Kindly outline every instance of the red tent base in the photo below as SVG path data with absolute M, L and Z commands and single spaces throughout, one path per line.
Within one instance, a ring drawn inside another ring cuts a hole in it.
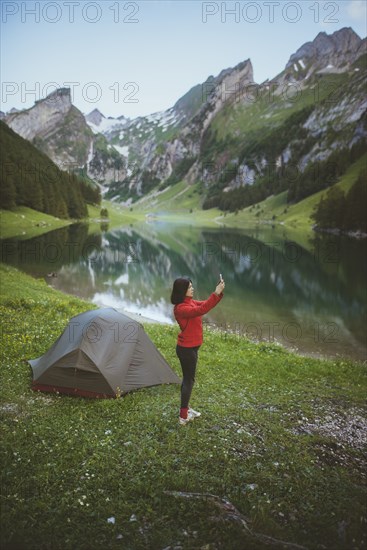
M 109 394 L 99 393 L 90 391 L 78 389 L 79 388 L 58 387 L 33 383 L 32 386 L 32 390 L 53 393 L 57 393 L 69 395 L 78 397 L 97 398 L 105 399 L 110 398 L 114 398 L 117 396 Z

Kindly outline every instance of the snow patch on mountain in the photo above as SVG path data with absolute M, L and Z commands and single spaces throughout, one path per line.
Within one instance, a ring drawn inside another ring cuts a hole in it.
M 128 124 L 129 121 L 127 119 L 123 120 L 112 118 L 103 118 L 98 125 L 91 122 L 86 118 L 87 123 L 92 130 L 94 134 L 100 133 L 104 134 L 108 134 L 112 131 L 117 130 L 120 128 L 125 128 Z
M 174 109 L 170 108 L 169 110 L 157 112 L 147 116 L 145 119 L 148 123 L 156 123 L 160 127 L 161 127 L 165 130 L 169 126 L 177 123 L 178 119 L 177 115 Z
M 121 146 L 115 145 L 113 146 L 122 156 L 127 157 L 128 157 L 129 153 L 129 147 L 127 146 Z

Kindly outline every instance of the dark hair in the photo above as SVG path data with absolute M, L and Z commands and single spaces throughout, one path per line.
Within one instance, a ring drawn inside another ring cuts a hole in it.
M 189 286 L 192 282 L 191 279 L 185 277 L 183 278 L 177 278 L 174 282 L 172 291 L 171 296 L 171 303 L 176 305 L 182 303 L 184 300 Z

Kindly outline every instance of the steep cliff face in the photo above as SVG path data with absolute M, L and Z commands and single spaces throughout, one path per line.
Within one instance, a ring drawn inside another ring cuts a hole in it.
M 45 138 L 50 137 L 56 128 L 62 124 L 65 117 L 72 107 L 70 89 L 66 88 L 61 88 L 52 93 L 45 99 L 37 102 L 33 107 L 27 110 L 19 111 L 6 116 L 5 122 L 17 133 L 26 139 L 31 140 L 36 137 Z
M 192 184 L 199 178 L 203 168 L 203 160 L 200 155 L 202 147 L 202 141 L 205 133 L 216 116 L 220 112 L 225 108 L 230 109 L 234 107 L 239 101 L 244 101 L 244 91 L 255 85 L 253 81 L 253 69 L 250 59 L 239 64 L 233 69 L 228 69 L 221 72 L 217 78 L 210 77 L 204 84 L 203 88 L 207 98 L 197 114 L 193 118 L 186 129 L 182 132 L 183 138 L 188 135 L 194 137 L 194 142 L 191 146 L 191 154 L 195 161 L 187 173 L 187 181 Z
M 117 177 L 125 177 L 127 173 L 119 171 L 125 163 L 119 152 L 110 145 L 102 134 L 95 135 L 86 122 L 84 115 L 71 102 L 71 90 L 67 88 L 61 88 L 52 93 L 44 99 L 37 101 L 33 107 L 27 110 L 12 112 L 5 116 L 5 123 L 22 137 L 30 141 L 40 150 L 49 156 L 63 170 L 80 169 L 85 171 L 89 177 L 101 183 L 112 181 Z M 94 113 L 95 121 L 98 113 Z M 104 117 L 100 114 L 100 120 Z
M 221 72 L 217 78 L 207 80 L 204 86 L 207 99 L 197 114 L 192 121 L 191 127 L 193 127 L 200 130 L 201 137 L 208 127 L 218 112 L 225 106 L 235 104 L 241 96 L 241 92 L 246 89 L 249 85 L 254 84 L 253 79 L 253 69 L 251 61 L 249 59 L 237 65 L 234 69 L 227 69 Z

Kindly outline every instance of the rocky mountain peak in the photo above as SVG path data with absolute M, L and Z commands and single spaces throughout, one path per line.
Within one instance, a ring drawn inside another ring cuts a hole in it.
M 97 126 L 98 126 L 101 124 L 102 120 L 106 118 L 100 111 L 96 108 L 87 115 L 85 117 L 87 121 Z
M 237 100 L 241 92 L 249 83 L 253 83 L 253 68 L 250 58 L 236 65 L 234 68 L 225 69 L 215 78 L 209 77 L 203 86 L 203 97 L 206 101 L 194 119 L 201 119 L 203 122 L 203 132 L 220 109 L 228 102 L 233 102 Z
M 8 114 L 5 119 L 6 124 L 25 139 L 31 140 L 37 135 L 45 136 L 60 123 L 72 107 L 71 92 L 69 88 L 61 88 L 54 91 L 45 98 L 37 101 L 34 106 L 29 109 L 19 111 Z
M 334 42 L 336 51 L 352 52 L 350 53 L 357 51 L 359 47 L 362 40 L 358 35 L 351 27 L 346 27 L 334 32 L 329 38 Z
M 222 70 L 218 76 L 214 78 L 213 77 L 209 77 L 208 81 L 211 80 L 217 85 L 224 87 L 229 92 L 233 85 L 241 87 L 242 85 L 253 81 L 253 67 L 250 59 L 248 59 L 239 63 L 233 68 L 229 68 Z
M 325 32 L 320 32 L 312 42 L 308 42 L 301 46 L 290 58 L 286 66 L 286 69 L 299 62 L 305 65 L 312 65 L 316 69 L 320 69 L 328 66 L 332 66 L 338 68 L 353 62 L 358 55 L 362 40 L 351 28 L 343 28 L 328 36 Z
M 62 87 L 64 88 L 59 88 L 55 90 L 46 97 L 46 98 L 36 101 L 36 103 L 44 101 L 52 102 L 56 102 L 71 106 L 72 102 L 71 94 L 71 90 L 70 88 Z

